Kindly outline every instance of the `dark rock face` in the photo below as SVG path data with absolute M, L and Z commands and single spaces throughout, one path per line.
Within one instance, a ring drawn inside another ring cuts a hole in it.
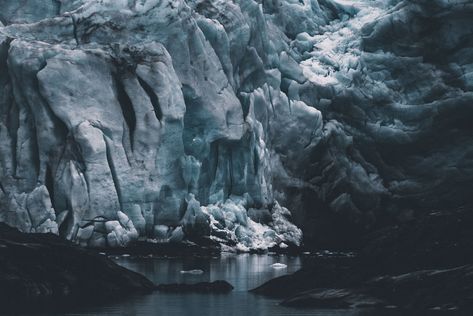
M 233 290 L 233 286 L 225 281 L 219 280 L 212 282 L 202 282 L 194 284 L 160 284 L 157 286 L 157 290 L 163 292 L 178 292 L 180 293 L 185 292 L 208 293 L 227 293 Z
M 410 222 L 388 227 L 367 235 L 364 239 L 365 243 L 360 255 L 365 258 L 363 264 L 375 271 L 388 271 L 392 273 L 403 273 L 414 270 L 456 267 L 473 263 L 473 217 L 472 206 L 449 211 L 435 211 Z
M 47 304 L 59 305 L 74 301 L 87 302 L 99 302 L 106 299 L 122 298 L 128 295 L 151 292 L 154 288 L 154 284 L 142 275 L 119 266 L 104 256 L 83 249 L 53 234 L 26 234 L 0 223 L 0 299 L 3 307 L 13 307 L 17 310 Z

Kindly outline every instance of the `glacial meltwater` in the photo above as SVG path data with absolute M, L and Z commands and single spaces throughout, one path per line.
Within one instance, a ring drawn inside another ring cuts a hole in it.
M 301 256 L 242 254 L 223 254 L 218 258 L 210 258 L 192 257 L 188 258 L 148 257 L 117 256 L 111 258 L 120 265 L 144 275 L 157 284 L 180 283 L 195 283 L 205 281 L 226 280 L 234 286 L 234 290 L 227 294 L 168 293 L 157 291 L 151 294 L 131 297 L 117 302 L 109 302 L 99 305 L 90 306 L 82 305 L 67 311 L 62 310 L 59 314 L 64 315 L 122 315 L 127 316 L 141 315 L 186 316 L 241 315 L 245 316 L 274 315 L 364 316 L 388 315 L 387 311 L 310 309 L 304 308 L 292 308 L 279 305 L 279 300 L 253 294 L 248 291 L 273 278 L 295 272 L 312 258 L 305 256 Z M 192 271 L 202 270 L 202 273 L 182 273 L 182 271 Z M 393 315 L 406 315 L 397 314 L 393 311 Z

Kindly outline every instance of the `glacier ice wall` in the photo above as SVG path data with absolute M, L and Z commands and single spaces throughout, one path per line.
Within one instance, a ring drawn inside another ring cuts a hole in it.
M 380 222 L 412 216 L 413 210 L 460 204 L 470 199 L 468 184 L 472 179 L 470 120 L 472 112 L 472 1 L 268 0 L 139 0 L 61 0 L 1 0 L 0 5 L 0 219 L 27 231 L 55 232 L 84 245 L 100 247 L 124 245 L 140 236 L 167 242 L 211 235 L 214 240 L 244 249 L 300 243 L 301 231 L 291 223 L 291 214 L 309 240 L 321 242 L 361 231 Z

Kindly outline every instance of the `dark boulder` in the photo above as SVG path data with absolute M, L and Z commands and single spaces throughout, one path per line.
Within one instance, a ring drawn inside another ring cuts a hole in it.
M 301 293 L 283 301 L 281 304 L 286 306 L 320 308 L 337 308 L 335 309 L 358 308 L 379 307 L 386 306 L 386 302 L 375 297 L 367 295 L 356 290 L 342 289 L 317 289 Z
M 73 301 L 84 303 L 120 298 L 137 293 L 146 293 L 154 290 L 154 284 L 145 277 L 118 265 L 104 256 L 79 247 L 53 234 L 25 234 L 0 222 L 0 301 L 3 306 L 12 305 L 15 309 L 37 305 L 60 304 L 66 304 Z
M 335 308 L 356 308 L 379 307 L 400 308 L 407 310 L 471 310 L 473 306 L 473 264 L 451 269 L 437 270 L 422 270 L 394 276 L 389 275 L 378 277 L 363 283 L 354 288 L 317 288 L 297 294 L 283 301 L 282 305 L 298 307 Z

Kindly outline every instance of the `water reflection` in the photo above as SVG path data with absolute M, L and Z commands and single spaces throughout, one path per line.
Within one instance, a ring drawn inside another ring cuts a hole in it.
M 279 301 L 251 294 L 247 291 L 273 278 L 296 271 L 302 267 L 307 258 L 303 257 L 297 257 L 242 254 L 244 255 L 224 255 L 220 258 L 135 258 L 123 257 L 116 259 L 117 263 L 145 275 L 155 283 L 192 283 L 204 281 L 226 280 L 236 288 L 230 294 L 191 294 L 161 293 L 157 292 L 146 296 L 138 296 L 116 303 L 111 303 L 101 306 L 83 308 L 74 312 L 69 312 L 64 315 L 164 315 L 168 316 L 181 315 L 211 316 L 218 315 L 230 316 L 235 315 L 253 316 L 266 315 L 299 315 L 332 316 L 350 316 L 411 315 L 404 312 L 399 312 L 355 310 L 321 310 L 288 308 L 278 305 Z M 204 271 L 202 275 L 184 274 L 180 271 L 199 269 Z M 274 269 L 271 265 L 275 263 L 282 263 L 288 266 L 283 269 Z M 423 315 L 439 315 L 429 313 Z M 417 312 L 413 315 L 422 315 Z
M 294 272 L 300 269 L 302 265 L 300 257 L 257 255 L 244 254 L 238 255 L 225 254 L 220 258 L 173 258 L 136 259 L 124 258 L 118 258 L 116 262 L 132 270 L 136 271 L 145 275 L 154 282 L 158 284 L 163 283 L 193 283 L 205 281 L 225 280 L 231 283 L 235 287 L 235 291 L 246 291 L 259 285 L 270 279 L 283 275 Z M 281 269 L 274 269 L 271 265 L 275 263 L 283 263 L 287 265 L 287 268 Z M 180 271 L 203 270 L 203 274 L 184 274 Z

